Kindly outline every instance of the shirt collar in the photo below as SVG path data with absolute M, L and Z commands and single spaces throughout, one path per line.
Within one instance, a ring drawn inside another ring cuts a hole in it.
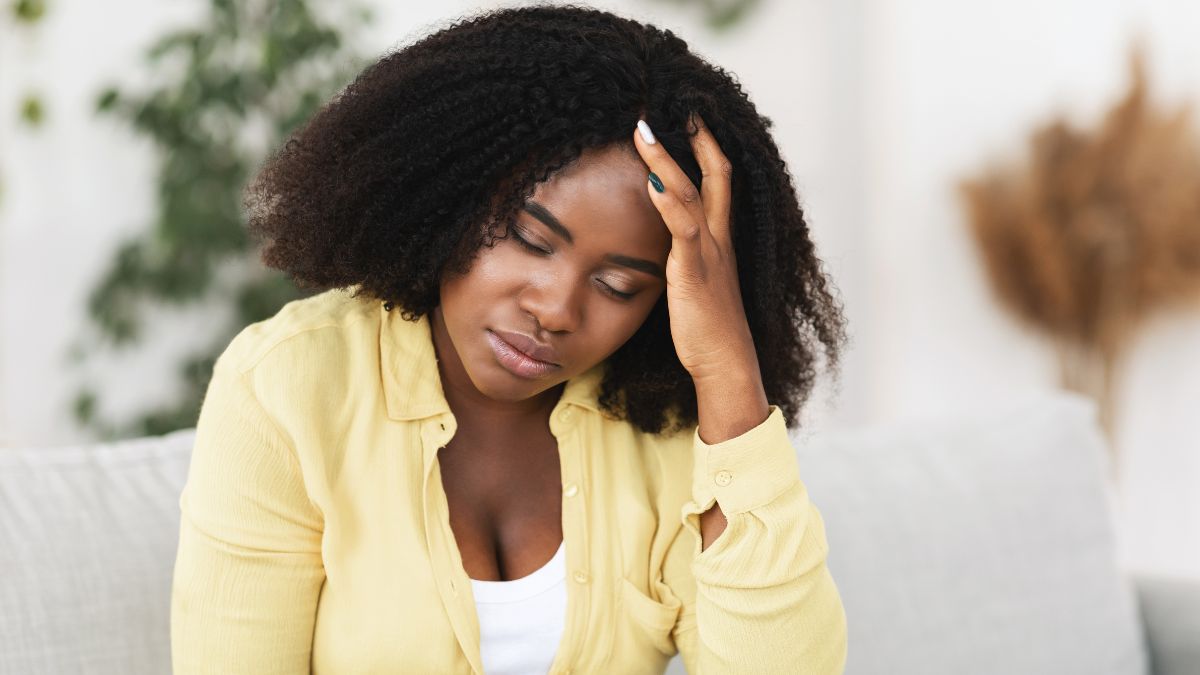
M 382 382 L 389 417 L 396 420 L 412 420 L 451 412 L 444 394 L 432 339 L 429 315 L 424 315 L 413 321 L 403 320 L 398 309 L 389 311 L 380 304 L 381 319 L 380 342 L 380 357 Z M 607 362 L 602 362 L 568 380 L 560 399 L 561 403 L 570 403 L 599 413 L 598 395 Z

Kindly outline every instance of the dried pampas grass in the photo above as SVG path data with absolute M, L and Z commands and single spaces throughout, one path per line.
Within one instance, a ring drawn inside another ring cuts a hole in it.
M 1114 391 L 1121 362 L 1141 322 L 1153 312 L 1200 304 L 1200 145 L 1194 132 L 1190 105 L 1170 112 L 1156 109 L 1148 97 L 1143 49 L 1135 48 L 1130 59 L 1131 87 L 1095 130 L 1079 130 L 1059 118 L 1034 131 L 1030 139 L 1031 156 L 1024 165 L 997 167 L 960 185 L 974 237 L 993 290 L 1002 305 L 1027 325 L 1053 338 L 1060 355 L 1062 386 L 1097 399 L 1101 425 L 1108 438 L 1115 478 L 1118 467 L 1114 434 Z

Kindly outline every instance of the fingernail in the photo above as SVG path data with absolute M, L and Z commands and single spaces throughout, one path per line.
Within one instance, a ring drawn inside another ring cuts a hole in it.
M 639 119 L 637 123 L 637 127 L 644 141 L 648 144 L 655 144 L 656 140 L 648 124 L 643 120 Z
M 665 188 L 659 177 L 654 173 L 650 172 L 648 176 L 650 182 L 657 192 L 662 193 L 664 192 Z

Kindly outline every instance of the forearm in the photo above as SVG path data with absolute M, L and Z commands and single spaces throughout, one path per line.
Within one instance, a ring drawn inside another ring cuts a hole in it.
M 691 549 L 665 575 L 672 587 L 684 588 L 688 598 L 674 635 L 689 672 L 800 672 L 829 675 L 843 671 L 846 655 L 846 622 L 838 591 L 826 565 L 828 546 L 820 513 L 809 500 L 806 486 L 800 479 L 798 461 L 781 409 L 771 404 L 767 418 L 756 427 L 713 446 L 695 434 L 692 497 L 681 511 L 682 524 L 695 536 L 681 538 L 679 546 Z M 723 533 L 710 539 L 701 520 L 709 512 L 727 517 Z M 722 508 L 711 508 L 715 499 Z
M 714 444 L 736 437 L 761 424 L 768 417 L 769 407 L 756 360 L 747 359 L 746 365 L 738 367 L 719 379 L 696 380 L 696 384 L 699 424 L 698 429 L 700 437 L 705 443 Z M 711 508 L 700 515 L 702 539 L 701 550 L 705 550 L 727 527 L 727 518 L 715 501 Z

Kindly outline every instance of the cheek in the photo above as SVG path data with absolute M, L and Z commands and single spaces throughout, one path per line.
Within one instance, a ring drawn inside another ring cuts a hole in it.
M 470 274 L 472 289 L 479 294 L 492 295 L 508 293 L 525 281 L 529 268 L 528 260 L 522 258 L 519 252 L 511 250 L 513 248 L 500 241 L 495 248 L 482 250 Z
M 487 296 L 493 296 L 508 291 L 511 284 L 517 280 L 514 271 L 521 268 L 510 252 L 503 250 L 503 243 L 492 249 L 481 248 L 466 274 L 443 280 L 441 290 L 444 302 L 448 295 L 451 302 L 458 301 L 470 302 L 472 298 L 477 299 Z

